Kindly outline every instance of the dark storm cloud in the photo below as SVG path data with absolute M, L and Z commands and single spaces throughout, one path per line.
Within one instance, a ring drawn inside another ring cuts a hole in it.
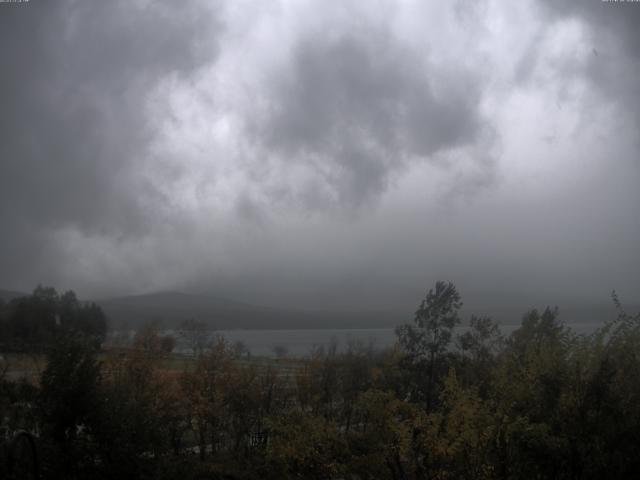
M 49 235 L 54 229 L 67 227 L 117 236 L 133 235 L 146 229 L 147 206 L 162 204 L 161 194 L 134 174 L 135 165 L 143 155 L 150 134 L 145 115 L 146 95 L 158 79 L 166 75 L 186 75 L 211 58 L 215 51 L 215 31 L 218 25 L 205 10 L 192 3 L 188 9 L 176 3 L 142 3 L 124 1 L 35 1 L 18 5 L 0 4 L 0 57 L 2 61 L 0 127 L 2 138 L 0 145 L 0 215 L 5 233 L 0 239 L 2 281 L 10 281 L 26 268 L 22 257 L 39 254 L 49 246 Z
M 416 52 L 388 33 L 370 29 L 360 33 L 344 32 L 334 36 L 316 36 L 300 39 L 293 48 L 290 68 L 279 74 L 271 86 L 266 112 L 256 129 L 269 152 L 279 152 L 290 163 L 310 167 L 321 180 L 321 185 L 314 184 L 311 193 L 300 200 L 311 209 L 334 204 L 343 207 L 357 207 L 369 205 L 385 192 L 393 175 L 412 161 L 433 159 L 434 154 L 474 143 L 487 127 L 478 110 L 482 78 L 461 68 L 437 69 L 430 64 L 428 52 Z

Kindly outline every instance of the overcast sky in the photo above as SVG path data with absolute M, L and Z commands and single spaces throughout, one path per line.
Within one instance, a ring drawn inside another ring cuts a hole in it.
M 38 283 L 74 289 L 84 298 L 168 290 L 205 292 L 260 304 L 332 309 L 413 308 L 436 279 L 453 280 L 468 301 L 489 303 L 524 297 L 538 302 L 605 301 L 613 288 L 629 303 L 640 299 L 640 3 L 585 1 L 241 1 L 32 1 L 20 4 L 0 3 L 0 288 L 30 290 Z

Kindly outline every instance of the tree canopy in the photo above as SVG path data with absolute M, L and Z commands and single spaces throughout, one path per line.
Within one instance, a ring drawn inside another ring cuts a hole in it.
M 454 284 L 438 282 L 420 304 L 412 324 L 398 327 L 398 344 L 382 352 L 354 342 L 341 350 L 335 342 L 327 348 L 317 348 L 304 358 L 251 359 L 220 336 L 200 346 L 192 357 L 172 354 L 153 325 L 138 332 L 130 348 L 104 350 L 77 326 L 79 302 L 71 295 L 40 288 L 27 305 L 42 315 L 42 324 L 58 326 L 48 352 L 46 367 L 35 384 L 10 380 L 0 368 L 0 426 L 7 431 L 37 431 L 46 478 L 233 479 L 357 479 L 408 480 L 465 478 L 487 480 L 637 478 L 640 470 L 637 452 L 640 444 L 640 316 L 627 315 L 615 295 L 619 316 L 588 335 L 577 335 L 562 323 L 560 309 L 548 308 L 526 312 L 518 329 L 505 339 L 492 318 L 471 316 L 465 329 L 459 331 L 461 298 Z
M 15 350 L 41 349 L 48 345 L 58 336 L 76 332 L 90 337 L 99 344 L 104 340 L 107 330 L 107 319 L 100 307 L 93 303 L 86 303 L 80 302 L 73 291 L 68 291 L 60 295 L 53 287 L 45 287 L 38 285 L 30 296 L 15 298 L 0 308 L 0 341 L 6 349 Z

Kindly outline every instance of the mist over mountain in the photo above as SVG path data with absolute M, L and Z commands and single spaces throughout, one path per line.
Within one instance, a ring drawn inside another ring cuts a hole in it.
M 629 302 L 640 303 L 639 139 L 640 71 L 637 3 L 592 1 L 458 2 L 389 1 L 324 3 L 305 1 L 252 4 L 232 1 L 183 2 L 34 0 L 3 3 L 0 15 L 1 97 L 0 220 L 0 285 L 25 292 L 38 283 L 76 290 L 80 298 L 102 298 L 157 291 L 211 292 L 252 304 L 311 311 L 411 311 L 429 286 L 442 279 L 455 282 L 469 306 L 513 303 L 518 309 L 546 303 L 600 304 L 614 288 Z
M 407 305 L 403 308 L 370 310 L 365 308 L 344 310 L 330 309 L 307 309 L 291 306 L 267 306 L 234 300 L 211 294 L 201 293 L 186 293 L 175 291 L 163 291 L 144 294 L 86 300 L 98 304 L 107 316 L 112 330 L 136 329 L 145 324 L 153 323 L 161 328 L 174 329 L 183 321 L 190 319 L 205 323 L 209 329 L 353 329 L 392 328 L 413 319 L 417 305 Z M 562 299 L 554 301 L 538 301 L 523 296 L 510 298 L 506 302 L 495 299 L 473 299 L 464 303 L 461 312 L 461 325 L 466 325 L 471 315 L 490 317 L 502 325 L 518 325 L 524 314 L 532 309 L 542 310 L 546 307 L 559 307 L 559 320 L 568 325 L 579 323 L 601 324 L 616 317 L 618 313 L 612 301 L 577 302 L 570 299 Z M 0 288 L 0 299 L 6 302 L 29 294 Z M 623 309 L 630 314 L 640 313 L 640 304 L 623 302 Z
M 376 328 L 393 327 L 408 317 L 403 312 L 363 311 L 347 312 L 303 310 L 258 306 L 212 296 L 187 294 L 176 292 L 159 292 L 145 295 L 128 296 L 95 301 L 102 308 L 114 329 L 125 328 L 136 328 L 145 323 L 156 322 L 164 328 L 176 328 L 183 320 L 194 319 L 204 323 L 211 329 L 251 329 Z
M 175 328 L 182 320 L 193 319 L 202 322 L 212 329 L 316 329 L 391 328 L 412 320 L 417 305 L 413 308 L 390 310 L 353 310 L 347 311 L 325 310 L 307 310 L 292 308 L 278 308 L 249 304 L 209 295 L 174 292 L 159 292 L 147 294 L 96 300 L 107 315 L 113 329 L 136 328 L 145 323 L 154 322 L 165 328 Z M 519 324 L 524 313 L 533 308 L 543 309 L 556 304 L 529 304 L 522 300 L 520 304 L 486 306 L 474 308 L 470 306 L 462 308 L 462 325 L 466 324 L 471 314 L 489 316 L 501 324 L 510 325 Z M 595 304 L 559 304 L 560 320 L 566 323 L 603 323 L 614 318 L 617 313 L 612 302 Z M 640 310 L 637 306 L 631 305 L 626 307 L 630 313 Z

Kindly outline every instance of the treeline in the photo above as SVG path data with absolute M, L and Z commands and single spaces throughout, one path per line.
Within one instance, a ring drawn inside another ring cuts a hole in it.
M 38 286 L 31 295 L 15 298 L 6 303 L 0 299 L 0 343 L 3 351 L 37 351 L 47 349 L 58 337 L 74 333 L 80 333 L 87 337 L 92 337 L 98 345 L 104 340 L 107 330 L 107 320 L 100 307 L 93 303 L 81 303 L 74 292 L 70 290 L 60 295 L 54 288 Z
M 614 297 L 620 316 L 586 337 L 574 334 L 560 322 L 557 309 L 527 312 L 519 329 L 505 339 L 490 318 L 471 317 L 467 333 L 456 335 L 461 299 L 454 285 L 438 282 L 419 306 L 413 323 L 397 327 L 398 346 L 382 353 L 354 343 L 341 352 L 334 346 L 318 349 L 307 358 L 262 364 L 243 360 L 221 337 L 192 361 L 180 363 L 162 347 L 162 340 L 152 328 L 140 331 L 131 349 L 100 353 L 79 331 L 59 338 L 49 353 L 48 365 L 37 388 L 4 382 L 0 402 L 13 426 L 38 431 L 44 465 L 44 478 L 95 478 L 392 479 L 550 479 L 637 478 L 640 471 L 640 317 L 626 315 Z

